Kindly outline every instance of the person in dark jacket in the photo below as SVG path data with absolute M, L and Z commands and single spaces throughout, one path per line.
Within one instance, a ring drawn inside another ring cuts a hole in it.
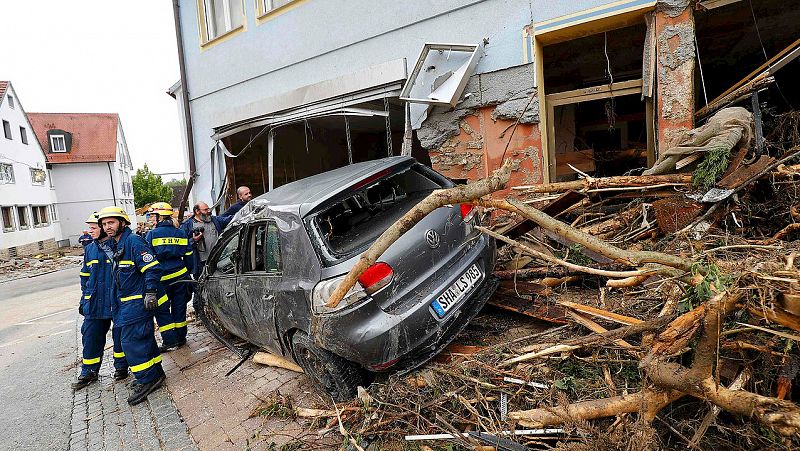
M 194 259 L 193 266 L 194 271 L 193 275 L 196 280 L 200 276 L 203 267 L 213 246 L 224 229 L 230 221 L 232 217 L 218 216 L 211 215 L 211 210 L 207 204 L 203 202 L 198 202 L 193 208 L 193 215 L 185 220 L 180 227 L 189 237 L 193 252 Z
M 230 206 L 222 215 L 224 217 L 228 217 L 232 218 L 245 205 L 252 199 L 252 195 L 250 190 L 247 186 L 242 186 L 237 188 L 237 192 L 238 202 Z
M 112 280 L 108 281 L 114 285 L 114 302 L 112 306 L 113 321 L 120 329 L 122 348 L 136 380 L 131 386 L 131 393 L 127 403 L 134 405 L 146 400 L 147 396 L 161 386 L 165 380 L 165 374 L 161 364 L 161 357 L 154 334 L 153 312 L 168 299 L 161 286 L 160 279 L 165 273 L 144 240 L 133 232 L 128 226 L 131 222 L 123 209 L 114 206 L 104 208 L 98 212 L 98 219 L 104 231 L 109 237 L 101 246 L 112 264 Z
M 82 234 L 78 239 L 78 242 L 85 248 L 90 244 L 92 243 L 94 239 L 90 233 L 86 230 L 84 230 Z M 98 229 L 99 231 L 99 227 L 98 225 Z
M 99 215 L 94 211 L 86 221 L 89 227 L 88 234 L 91 240 L 85 245 L 83 265 L 80 272 L 81 294 L 79 313 L 84 317 L 81 329 L 82 341 L 82 369 L 77 381 L 71 385 L 74 390 L 80 390 L 98 379 L 98 374 L 102 361 L 108 331 L 112 324 L 113 284 L 108 283 L 111 279 L 111 263 L 98 245 L 106 236 L 97 223 Z M 112 329 L 113 351 L 115 372 L 114 380 L 125 380 L 128 376 L 128 365 L 120 343 L 119 328 L 115 325 Z
M 164 272 L 161 280 L 169 300 L 156 311 L 156 319 L 162 339 L 162 345 L 159 349 L 161 353 L 171 351 L 186 344 L 187 328 L 186 316 L 187 306 L 190 295 L 190 285 L 187 281 L 193 272 L 194 257 L 192 248 L 185 232 L 175 226 L 172 220 L 173 209 L 170 204 L 163 202 L 157 202 L 150 207 L 149 213 L 154 219 L 155 227 L 146 234 L 145 241 L 151 248 Z

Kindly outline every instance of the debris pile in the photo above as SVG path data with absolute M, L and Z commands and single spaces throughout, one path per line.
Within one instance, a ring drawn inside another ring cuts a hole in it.
M 415 372 L 379 380 L 349 406 L 337 406 L 326 427 L 340 430 L 351 445 L 412 440 L 424 449 L 454 445 L 466 449 L 521 449 L 555 447 L 626 449 L 658 448 L 791 449 L 800 445 L 800 414 L 795 381 L 800 365 L 800 269 L 798 265 L 800 226 L 800 146 L 795 113 L 775 118 L 765 136 L 778 138 L 755 146 L 750 113 L 740 108 L 721 109 L 703 126 L 688 133 L 646 174 L 596 179 L 584 174 L 579 180 L 518 188 L 505 200 L 485 195 L 506 185 L 507 165 L 484 181 L 434 193 L 386 232 L 389 240 L 440 204 L 470 201 L 492 212 L 493 224 L 478 230 L 497 238 L 500 258 L 495 274 L 503 283 L 490 304 L 550 323 L 551 328 L 527 336 L 497 341 L 488 346 L 459 346 Z M 380 241 L 361 258 L 376 258 L 388 244 Z M 343 282 L 338 291 L 350 289 Z
M 40 254 L 30 257 L 20 257 L 5 261 L 0 261 L 0 282 L 12 280 L 21 278 L 32 277 L 56 271 L 81 264 L 83 260 L 81 255 L 64 255 L 64 251 L 50 254 Z

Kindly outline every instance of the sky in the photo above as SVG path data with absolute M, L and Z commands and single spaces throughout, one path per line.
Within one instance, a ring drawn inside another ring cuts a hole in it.
M 180 78 L 171 0 L 124 1 L 120 0 L 37 0 L 33 1 L 5 1 L 2 8 L 0 80 L 10 80 L 25 111 L 36 112 L 119 113 L 134 168 L 140 168 L 145 164 L 155 173 L 183 172 L 185 157 L 182 150 L 177 102 L 165 92 Z M 182 175 L 165 175 L 165 181 Z

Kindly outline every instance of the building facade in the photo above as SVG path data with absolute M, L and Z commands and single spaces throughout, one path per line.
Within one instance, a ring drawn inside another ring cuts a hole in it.
M 3 130 L 0 139 L 0 210 L 2 214 L 0 236 L 0 259 L 7 259 L 19 256 L 28 256 L 51 251 L 57 247 L 57 241 L 61 239 L 60 222 L 53 180 L 47 169 L 45 156 L 27 118 L 21 102 L 11 83 L 7 81 L 0 81 L 0 118 Z
M 58 210 L 63 236 L 73 245 L 77 244 L 77 239 L 86 228 L 85 221 L 89 214 L 106 206 L 115 205 L 124 208 L 133 222 L 134 229 L 136 225 L 134 198 L 131 180 L 133 168 L 125 139 L 121 122 L 117 114 L 51 113 L 27 113 L 37 138 L 46 156 L 58 194 Z
M 255 195 L 309 175 L 353 162 L 406 152 L 459 182 L 485 177 L 508 157 L 515 161 L 512 186 L 574 179 L 582 172 L 597 176 L 616 175 L 652 164 L 660 148 L 668 148 L 677 135 L 695 126 L 695 112 L 747 73 L 793 41 L 800 8 L 785 8 L 777 0 L 766 0 L 754 6 L 738 0 L 637 0 L 552 2 L 544 0 L 437 0 L 425 2 L 298 0 L 181 0 L 179 10 L 186 71 L 185 86 L 175 85 L 169 90 L 179 98 L 186 89 L 193 128 L 196 171 L 192 199 L 225 205 L 235 200 L 235 186 L 248 184 Z M 452 88 L 453 102 L 442 102 L 438 93 Z M 471 65 L 465 62 L 464 48 L 474 48 Z

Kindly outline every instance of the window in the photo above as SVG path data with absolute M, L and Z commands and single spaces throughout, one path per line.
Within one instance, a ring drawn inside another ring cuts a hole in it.
M 205 24 L 205 29 L 202 37 L 204 42 L 208 42 L 218 37 L 243 26 L 244 24 L 244 13 L 242 0 L 202 0 L 202 8 Z
M 218 256 L 215 266 L 215 274 L 234 274 L 236 271 L 236 261 L 238 257 L 238 234 L 230 239 Z
M 57 222 L 58 220 L 57 207 L 55 204 L 53 204 L 49 206 L 50 213 L 50 217 L 51 217 L 53 222 Z
M 272 11 L 280 8 L 295 1 L 296 0 L 257 0 L 258 10 L 258 15 L 260 16 L 268 13 Z
M 54 188 L 54 184 L 52 174 L 52 172 L 49 168 L 47 171 L 47 177 L 49 181 L 49 184 L 50 188 Z
M 30 168 L 31 180 L 31 184 L 36 185 L 43 186 L 45 182 L 46 178 L 46 174 L 45 170 L 34 168 Z
M 0 184 L 11 184 L 15 183 L 14 173 L 12 164 L 0 163 Z
M 48 225 L 47 212 L 47 206 L 32 206 L 33 219 L 33 223 L 34 227 L 39 227 Z
M 51 135 L 50 140 L 51 152 L 66 152 L 66 141 L 64 135 Z
M 12 139 L 11 127 L 9 122 L 5 120 L 2 120 L 5 138 L 10 139 L 8 140 Z
M 2 226 L 4 232 L 9 232 L 14 230 L 13 211 L 13 207 L 1 207 L 2 213 Z
M 28 143 L 27 132 L 25 128 L 25 127 L 20 126 L 19 128 L 20 130 L 21 141 L 25 144 L 27 145 Z
M 9 107 L 12 109 L 16 108 L 15 107 L 14 98 L 10 95 L 8 95 Z
M 281 272 L 281 255 L 279 243 L 279 231 L 275 223 L 271 223 L 261 224 L 251 229 L 249 248 L 248 266 L 250 271 L 277 273 Z
M 28 216 L 27 211 L 27 206 L 17 206 L 17 216 L 19 223 L 19 229 L 27 229 L 30 225 Z

